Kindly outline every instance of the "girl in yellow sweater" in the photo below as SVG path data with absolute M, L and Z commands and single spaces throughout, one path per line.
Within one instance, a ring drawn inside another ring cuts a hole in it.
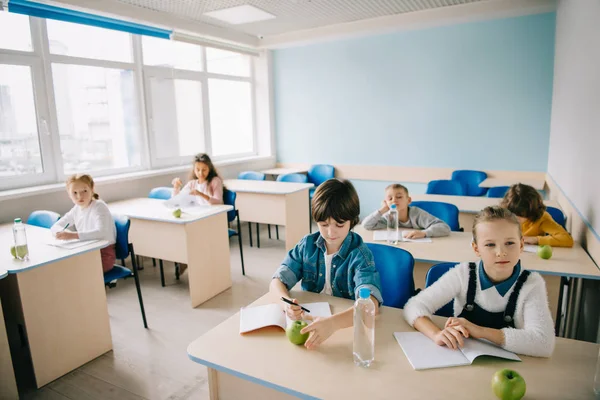
M 573 247 L 573 240 L 569 233 L 560 225 L 554 221 L 550 214 L 546 210 L 543 200 L 539 192 L 529 185 L 521 184 L 517 184 L 510 187 L 502 201 L 501 206 L 508 209 L 516 215 L 521 225 L 525 243 L 527 244 L 548 245 L 559 247 Z

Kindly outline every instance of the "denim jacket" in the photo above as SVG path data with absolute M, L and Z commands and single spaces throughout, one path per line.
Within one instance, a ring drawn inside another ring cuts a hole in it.
M 334 296 L 354 300 L 358 295 L 358 290 L 363 287 L 369 288 L 372 294 L 381 305 L 382 301 L 380 278 L 375 266 L 373 255 L 359 235 L 350 231 L 337 254 L 333 257 L 331 267 L 331 280 L 332 292 Z M 273 276 L 281 281 L 290 290 L 300 279 L 302 290 L 319 293 L 324 289 L 326 277 L 324 253 L 326 252 L 325 241 L 318 231 L 305 236 L 294 248 L 289 251 L 284 260 Z

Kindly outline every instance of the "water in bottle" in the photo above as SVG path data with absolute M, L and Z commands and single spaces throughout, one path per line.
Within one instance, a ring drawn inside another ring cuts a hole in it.
M 26 235 L 25 226 L 22 222 L 21 218 L 16 218 L 14 221 L 13 229 L 14 247 L 13 256 L 20 260 L 28 260 L 28 252 L 27 239 Z
M 353 353 L 354 363 L 359 366 L 366 367 L 370 366 L 374 359 L 374 349 L 375 309 L 375 305 L 370 298 L 370 289 L 362 287 L 359 291 L 359 297 L 356 301 L 354 307 L 354 332 Z
M 399 240 L 398 216 L 398 212 L 395 204 L 390 205 L 390 210 L 388 214 L 387 226 L 388 238 L 388 244 L 397 244 Z

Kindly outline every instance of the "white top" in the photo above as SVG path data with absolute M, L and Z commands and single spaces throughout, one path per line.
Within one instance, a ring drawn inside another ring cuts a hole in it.
M 329 254 L 324 254 L 325 261 L 326 279 L 325 284 L 323 289 L 320 293 L 332 296 L 331 275 L 331 266 L 333 257 L 338 253 L 336 252 L 337 253 Z
M 63 230 L 68 223 L 69 225 L 68 230 L 76 231 L 78 233 L 80 240 L 105 240 L 110 244 L 116 243 L 116 228 L 114 220 L 108 206 L 101 200 L 95 200 L 93 199 L 88 207 L 84 208 L 76 205 L 51 227 L 51 231 L 55 234 Z
M 507 350 L 521 354 L 540 357 L 549 357 L 552 353 L 555 345 L 554 326 L 548 304 L 547 294 L 544 280 L 538 273 L 532 272 L 520 290 L 514 317 L 515 328 L 502 328 L 506 341 L 503 347 Z M 425 289 L 408 301 L 404 309 L 404 318 L 412 326 L 417 318 L 422 316 L 431 317 L 433 313 L 454 298 L 454 316 L 460 315 L 465 305 L 469 278 L 469 262 L 464 262 L 447 272 L 431 286 Z M 494 286 L 482 291 L 479 276 L 477 276 L 477 287 L 475 302 L 484 309 L 490 312 L 500 312 L 505 310 L 514 286 L 502 297 Z
M 224 185 L 230 190 L 236 192 L 243 192 L 282 195 L 289 194 L 314 187 L 313 183 L 299 183 L 289 182 L 267 181 L 245 180 L 232 179 L 230 180 L 225 180 Z
M 195 190 L 209 196 L 209 200 L 204 199 L 203 197 L 194 195 L 193 197 L 196 204 L 201 205 L 216 205 L 223 204 L 223 184 L 221 179 L 217 176 L 212 179 L 210 186 L 207 181 L 199 183 L 197 179 L 189 181 L 181 190 L 181 192 L 189 194 L 194 190 Z

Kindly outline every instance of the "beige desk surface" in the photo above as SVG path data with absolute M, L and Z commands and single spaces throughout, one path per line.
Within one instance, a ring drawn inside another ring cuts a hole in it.
M 486 188 L 494 187 L 499 186 L 511 186 L 518 183 L 522 183 L 533 187 L 537 190 L 543 190 L 545 183 L 545 179 L 541 178 L 537 179 L 520 179 L 516 180 L 512 179 L 492 178 L 488 178 L 479 184 L 479 187 Z
M 260 330 L 243 336 L 239 334 L 239 312 L 187 346 L 188 357 L 194 361 L 225 373 L 306 399 L 389 399 L 393 398 L 412 399 L 495 399 L 490 387 L 491 378 L 496 371 L 505 368 L 515 369 L 525 378 L 527 385 L 526 399 L 594 399 L 593 384 L 599 346 L 591 343 L 558 338 L 553 356 L 549 359 L 521 356 L 522 362 L 518 363 L 492 358 L 477 358 L 471 366 L 414 371 L 392 333 L 413 330 L 402 318 L 402 310 L 383 306 L 376 323 L 375 362 L 369 370 L 355 366 L 352 360 L 352 344 L 353 330 L 349 328 L 336 332 L 318 350 L 308 351 L 302 346 L 291 345 L 281 329 Z M 328 301 L 334 314 L 353 305 L 349 300 L 306 292 L 295 292 L 294 296 L 303 302 Z M 266 294 L 251 305 L 270 303 Z M 440 326 L 445 319 L 437 317 L 436 321 Z
M 266 181 L 240 180 L 236 179 L 232 179 L 230 180 L 225 180 L 224 184 L 226 188 L 235 192 L 245 192 L 267 194 L 283 195 L 292 193 L 311 188 L 315 185 L 311 183 L 296 183 L 288 182 Z
M 261 172 L 268 175 L 281 175 L 295 173 L 303 174 L 307 173 L 307 169 L 305 168 L 274 168 L 270 169 L 262 170 Z
M 489 198 L 484 196 L 480 197 L 476 196 L 456 196 L 444 195 L 422 194 L 415 194 L 410 196 L 413 201 L 433 201 L 449 203 L 457 206 L 460 212 L 467 213 L 477 213 L 486 207 L 490 206 L 499 205 L 501 199 L 497 198 Z M 557 201 L 551 200 L 545 200 L 544 202 L 546 206 L 550 206 L 561 209 Z
M 180 224 L 186 224 L 210 217 L 214 215 L 234 209 L 229 205 L 209 205 L 197 207 L 191 212 L 182 212 L 181 218 L 175 218 L 172 214 L 172 210 L 168 208 L 164 205 L 164 200 L 145 198 L 136 198 L 122 201 L 109 203 L 108 206 L 111 212 L 128 216 L 130 218 Z
M 600 279 L 600 270 L 579 244 L 575 243 L 573 248 L 553 248 L 553 255 L 551 259 L 545 260 L 539 257 L 535 253 L 523 252 L 521 258 L 524 267 L 529 270 L 536 271 L 542 274 L 592 279 Z M 396 246 L 409 251 L 417 261 L 430 262 L 452 262 L 473 261 L 478 260 L 471 247 L 472 234 L 468 232 L 451 232 L 450 236 L 445 237 L 433 238 L 431 243 L 422 243 L 400 242 Z M 353 229 L 356 233 L 360 234 L 365 242 L 389 245 L 384 241 L 373 241 L 373 231 L 365 230 L 362 225 L 358 225 Z
M 52 239 L 52 235 L 49 229 L 39 227 L 31 225 L 26 225 L 26 232 L 28 244 L 29 256 L 29 260 L 21 261 L 13 258 L 8 249 L 15 244 L 12 231 L 12 224 L 4 224 L 0 226 L 0 248 L 4 250 L 0 252 L 0 268 L 5 269 L 10 273 L 17 273 L 25 271 L 84 253 L 100 249 L 107 246 L 108 242 L 104 241 L 98 241 L 72 249 L 65 249 L 45 244 Z

